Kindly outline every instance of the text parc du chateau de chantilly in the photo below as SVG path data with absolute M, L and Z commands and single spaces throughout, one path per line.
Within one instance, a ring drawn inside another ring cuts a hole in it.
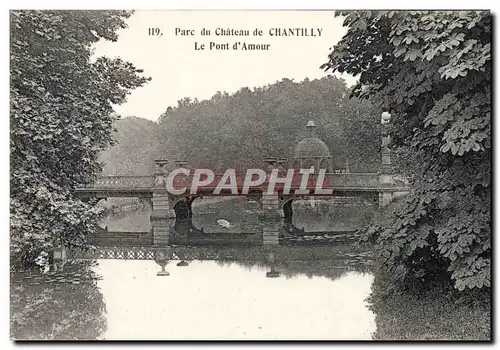
M 177 36 L 195 37 L 198 34 L 205 37 L 211 36 L 218 37 L 258 37 L 263 38 L 264 36 L 273 37 L 321 37 L 323 30 L 322 28 L 276 28 L 263 29 L 257 28 L 253 30 L 244 29 L 222 28 L 211 29 L 203 28 L 199 31 L 192 29 L 175 28 L 174 33 Z M 244 41 L 225 42 L 207 41 L 208 42 L 194 41 L 194 47 L 195 51 L 212 50 L 270 50 L 271 44 L 263 42 L 257 41 L 248 42 Z

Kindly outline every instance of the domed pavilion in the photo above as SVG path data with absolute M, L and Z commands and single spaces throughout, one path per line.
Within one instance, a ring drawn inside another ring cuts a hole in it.
M 300 168 L 304 169 L 313 167 L 316 171 L 320 169 L 327 169 L 327 173 L 332 171 L 332 157 L 328 147 L 322 140 L 316 137 L 315 132 L 315 124 L 311 119 L 307 125 L 307 137 L 302 140 L 297 144 L 291 164 L 293 168 Z

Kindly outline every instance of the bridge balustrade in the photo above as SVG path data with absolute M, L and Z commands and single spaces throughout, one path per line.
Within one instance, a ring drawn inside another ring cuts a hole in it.
M 95 182 L 87 187 L 96 188 L 108 189 L 129 188 L 141 188 L 145 189 L 153 187 L 154 183 L 154 176 L 103 176 L 98 178 Z
M 154 187 L 154 176 L 101 176 L 93 183 L 85 188 L 90 189 L 90 188 L 107 190 L 112 189 L 150 189 Z M 377 188 L 379 184 L 378 174 L 374 173 L 351 173 L 345 174 L 327 173 L 325 177 L 325 187 L 344 188 L 352 188 L 357 187 L 364 188 Z M 174 181 L 174 188 L 180 188 L 183 186 L 190 186 L 193 178 L 192 174 L 188 176 L 182 176 L 176 181 Z M 216 174 L 212 184 L 204 187 L 208 189 L 213 189 L 221 178 L 223 174 Z M 242 188 L 245 173 L 235 174 L 239 188 Z M 310 175 L 311 183 L 314 183 L 318 175 Z M 300 178 L 299 181 L 294 181 L 294 187 L 298 187 L 300 183 Z M 263 185 L 268 185 L 266 181 Z
M 362 188 L 377 188 L 379 185 L 379 179 L 378 174 L 374 173 L 354 173 L 342 174 L 330 173 L 326 175 L 327 182 L 327 186 L 330 187 L 353 188 L 357 187 Z

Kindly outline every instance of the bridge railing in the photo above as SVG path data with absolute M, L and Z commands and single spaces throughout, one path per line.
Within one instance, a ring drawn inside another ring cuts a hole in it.
M 327 187 L 342 188 L 352 188 L 356 187 L 367 188 L 377 188 L 379 185 L 379 178 L 378 174 L 374 173 L 347 173 L 343 174 L 331 173 L 326 174 L 326 183 Z
M 327 173 L 324 179 L 323 188 L 343 188 L 374 189 L 380 186 L 378 173 Z M 154 176 L 101 176 L 93 183 L 86 187 L 88 189 L 110 190 L 119 189 L 150 189 L 155 187 L 155 180 Z M 193 174 L 176 177 L 172 186 L 177 189 L 185 187 L 190 187 L 193 179 Z M 222 178 L 223 174 L 215 174 L 214 179 L 211 184 L 204 186 L 205 190 L 210 190 L 214 188 Z M 299 188 L 301 181 L 301 175 L 297 172 L 292 185 L 292 189 Z M 244 173 L 236 173 L 237 187 L 241 189 L 245 175 Z M 318 174 L 310 174 L 309 179 L 308 188 L 316 185 Z M 268 181 L 265 181 L 260 187 L 267 187 Z M 283 184 L 277 184 L 277 189 Z
M 153 187 L 154 183 L 154 176 L 102 176 L 97 179 L 94 183 L 86 187 L 89 188 L 107 189 L 128 188 L 135 188 L 139 189 L 143 188 L 145 189 Z
M 328 188 L 377 188 L 379 185 L 379 175 L 376 173 L 326 173 L 324 178 L 323 187 Z M 173 184 L 174 188 L 178 189 L 191 186 L 193 178 L 193 174 L 186 176 L 181 176 L 174 179 Z M 212 182 L 208 185 L 203 186 L 205 190 L 213 190 L 222 178 L 224 174 L 220 173 L 216 173 Z M 301 186 L 302 174 L 297 170 L 293 178 L 291 189 L 297 189 Z M 319 174 L 309 174 L 309 180 L 306 188 L 314 188 L 317 182 Z M 246 173 L 235 173 L 238 190 L 242 188 Z M 268 173 L 267 178 L 259 187 L 264 188 L 268 187 L 270 173 Z M 282 183 L 275 184 L 277 189 L 283 187 Z M 282 177 L 286 177 L 286 172 L 285 172 L 278 176 Z M 203 180 L 207 178 L 202 175 L 201 179 Z M 255 180 L 256 176 L 251 179 Z

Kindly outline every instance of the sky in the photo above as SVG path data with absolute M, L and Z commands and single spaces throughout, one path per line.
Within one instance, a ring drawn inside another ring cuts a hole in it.
M 133 91 L 125 104 L 114 107 L 122 117 L 135 116 L 155 121 L 170 106 L 177 106 L 177 101 L 185 97 L 195 98 L 199 100 L 210 99 L 217 91 L 233 93 L 244 87 L 251 88 L 268 85 L 287 77 L 299 83 L 305 78 L 314 79 L 323 77 L 328 74 L 319 68 L 326 60 L 331 48 L 338 42 L 345 33 L 341 18 L 335 18 L 332 11 L 178 11 L 158 10 L 154 11 L 138 10 L 127 20 L 128 28 L 120 31 L 118 42 L 101 41 L 95 45 L 95 55 L 121 58 L 144 70 L 144 74 L 153 79 L 146 85 Z M 210 50 L 210 42 L 223 45 L 227 43 L 231 49 L 235 42 L 244 42 L 248 44 L 270 44 L 268 50 L 253 51 L 235 50 Z M 269 31 L 275 28 L 303 28 L 309 33 L 315 33 L 316 37 L 282 36 L 270 36 Z M 241 30 L 250 30 L 250 36 L 216 36 L 214 31 L 218 28 Z M 148 36 L 148 28 L 159 28 L 162 36 Z M 350 86 L 356 81 L 353 77 L 342 75 Z M 202 36 L 200 31 L 204 28 L 211 31 L 211 36 Z M 262 30 L 263 36 L 252 36 L 254 29 Z M 186 32 L 194 29 L 194 35 L 181 35 L 180 29 Z M 195 44 L 199 48 L 205 43 L 205 50 L 195 50 Z

